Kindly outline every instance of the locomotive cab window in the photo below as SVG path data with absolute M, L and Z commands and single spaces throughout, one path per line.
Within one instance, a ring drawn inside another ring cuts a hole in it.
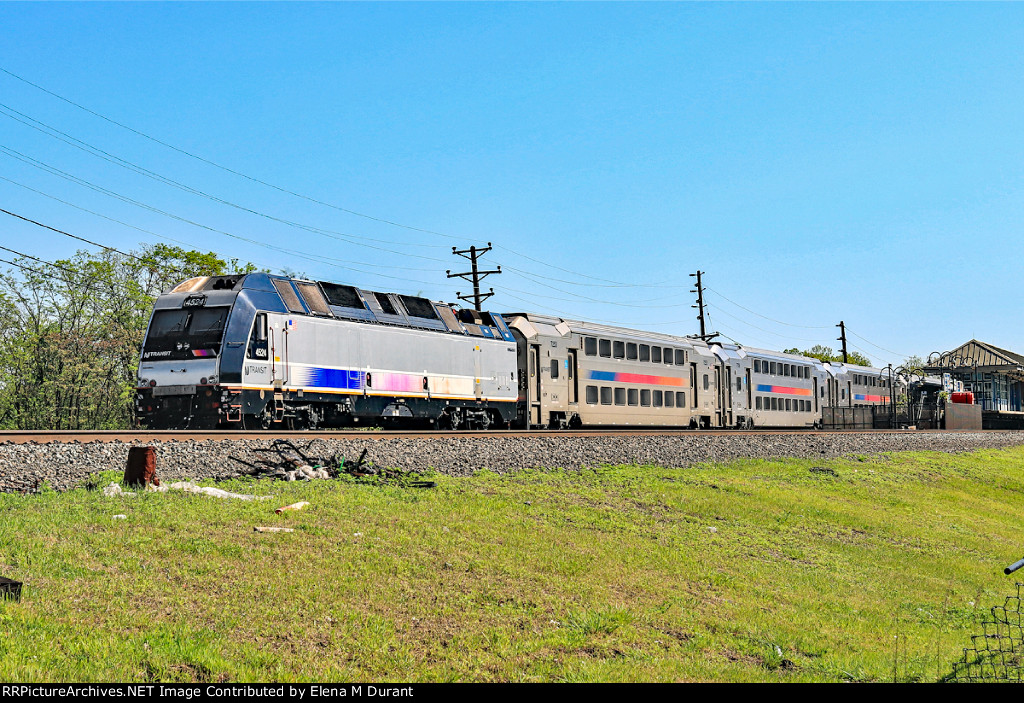
M 146 338 L 143 353 L 143 359 L 191 359 L 195 357 L 192 350 L 207 350 L 216 355 L 219 351 L 228 314 L 230 308 L 226 306 L 167 310 L 158 310 L 154 312 Z
M 267 359 L 269 355 L 268 352 L 268 326 L 266 313 L 258 313 L 255 317 L 247 351 L 247 357 L 254 359 Z

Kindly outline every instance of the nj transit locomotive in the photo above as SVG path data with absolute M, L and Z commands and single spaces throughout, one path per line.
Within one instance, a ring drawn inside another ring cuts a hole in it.
M 823 362 L 799 356 L 525 313 L 496 314 L 458 308 L 417 297 L 253 272 L 247 275 L 193 278 L 158 298 L 141 352 L 136 399 L 137 418 L 148 428 L 306 429 L 403 424 L 444 428 L 649 426 L 654 427 L 811 427 L 820 425 L 823 406 L 886 403 L 892 394 L 879 369 Z

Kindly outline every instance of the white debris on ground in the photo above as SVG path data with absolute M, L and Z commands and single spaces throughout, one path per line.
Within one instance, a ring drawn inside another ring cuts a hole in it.
M 234 493 L 211 487 L 202 487 L 187 481 L 183 481 L 159 486 L 150 485 L 145 488 L 146 492 L 166 492 L 170 490 L 176 490 L 207 495 L 220 498 L 246 500 L 264 500 L 273 498 L 273 495 L 261 496 Z M 103 489 L 104 495 L 110 497 L 122 495 L 127 496 L 136 496 L 135 492 L 124 491 L 118 483 L 112 483 Z

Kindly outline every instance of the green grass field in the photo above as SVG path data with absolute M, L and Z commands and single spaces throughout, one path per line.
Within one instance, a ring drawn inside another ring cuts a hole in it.
M 108 498 L 97 491 L 0 496 L 0 575 L 25 582 L 22 602 L 0 602 L 0 681 L 680 681 L 934 681 L 948 674 L 986 611 L 1015 589 L 1000 569 L 1024 555 L 1024 448 L 959 455 L 920 453 L 831 461 L 746 461 L 684 469 L 626 466 L 583 471 L 528 471 L 502 476 L 486 472 L 467 478 L 437 477 L 433 490 L 331 481 L 300 484 L 234 482 L 220 487 L 275 496 L 272 501 L 246 502 L 177 493 Z M 273 508 L 301 500 L 312 503 L 305 511 L 275 515 Z M 294 533 L 254 533 L 256 525 L 295 527 Z

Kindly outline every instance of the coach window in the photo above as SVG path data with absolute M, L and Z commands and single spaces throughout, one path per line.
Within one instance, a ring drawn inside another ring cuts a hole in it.
M 755 400 L 755 409 L 760 410 L 762 409 L 762 398 L 761 396 L 757 396 Z
M 776 374 L 776 362 L 770 362 L 769 365 L 769 372 L 772 376 Z
M 774 412 L 778 410 L 778 398 L 772 396 L 771 401 L 771 408 Z
M 736 380 L 736 389 L 738 392 L 742 392 L 743 382 L 742 377 L 738 377 Z
M 674 407 L 674 396 L 673 392 L 667 391 L 664 394 L 664 403 L 665 407 L 670 408 Z
M 586 356 L 597 356 L 597 342 L 596 338 L 586 337 L 584 340 L 584 351 Z
M 625 346 L 623 342 L 619 341 L 613 341 L 613 357 L 617 359 L 623 359 L 625 356 Z
M 628 389 L 628 406 L 637 406 L 638 404 L 639 390 L 635 389 Z
M 785 399 L 785 409 L 787 412 L 792 411 L 791 403 L 791 399 L 786 398 L 788 399 Z
M 614 388 L 614 397 L 615 405 L 621 406 L 625 405 L 626 401 L 626 389 L 622 388 Z
M 663 354 L 663 359 L 664 363 L 669 365 L 673 364 L 673 349 L 665 348 Z
M 599 339 L 599 353 L 601 357 L 607 358 L 611 357 L 611 341 L 606 339 Z
M 651 359 L 652 363 L 662 363 L 662 351 L 661 347 L 657 346 L 652 346 L 651 351 Z
M 601 397 L 601 405 L 612 405 L 612 391 L 611 387 L 601 387 L 600 393 Z
M 598 390 L 596 386 L 586 386 L 586 402 L 589 404 L 598 404 Z
M 642 362 L 650 361 L 650 345 L 641 344 L 639 347 L 639 360 Z
M 682 408 L 686 408 L 686 396 L 685 392 L 676 392 L 676 407 Z
M 635 360 L 638 358 L 637 343 L 626 343 L 626 356 L 627 360 Z
M 651 391 L 648 389 L 643 389 L 640 393 L 641 406 L 648 407 L 651 405 Z
M 674 355 L 674 361 L 675 365 L 681 366 L 685 365 L 686 361 L 685 351 L 676 349 Z
M 653 407 L 663 407 L 663 391 L 659 390 L 653 390 Z
M 708 390 L 709 388 L 709 375 L 705 374 L 703 376 L 703 386 L 704 390 Z
M 553 358 L 550 363 L 551 379 L 557 379 L 559 375 L 559 361 Z

